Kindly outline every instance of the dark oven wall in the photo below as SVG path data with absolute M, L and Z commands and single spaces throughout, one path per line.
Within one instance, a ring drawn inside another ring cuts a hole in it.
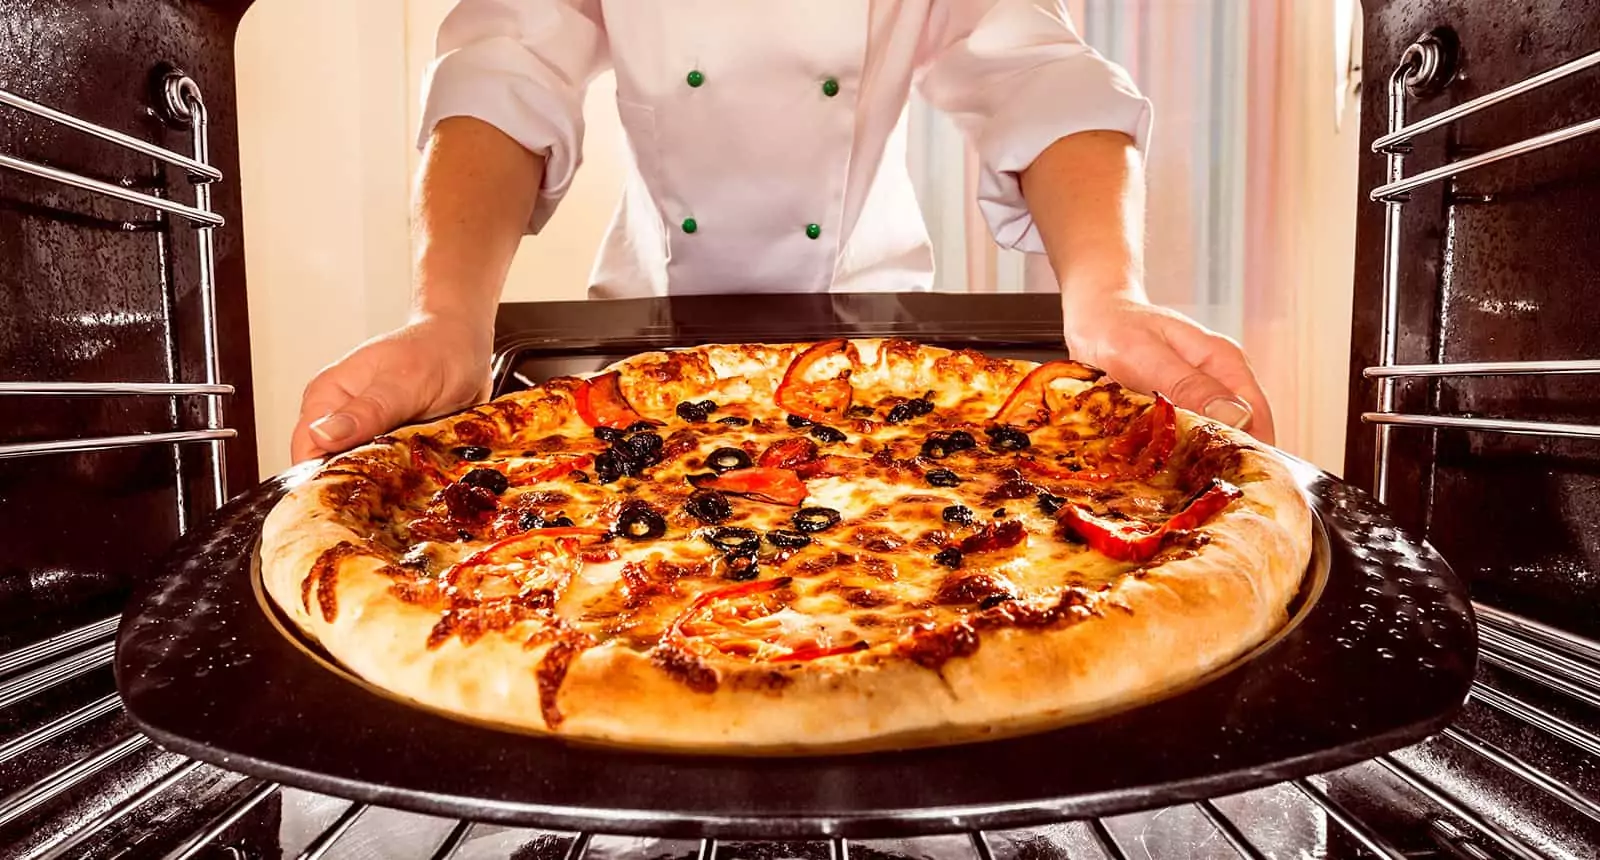
M 175 381 L 203 382 L 196 231 L 186 224 L 158 221 L 152 211 L 0 168 L 0 381 L 170 381 L 165 305 L 173 306 Z M 235 116 L 233 39 L 236 25 L 248 3 L 141 0 L 8 0 L 0 4 L 0 89 L 187 155 L 193 153 L 190 129 L 165 127 L 153 112 L 149 80 L 161 62 L 179 66 L 198 82 L 211 117 L 210 157 L 226 178 L 213 186 L 214 205 L 228 225 L 215 231 L 222 380 L 238 389 L 225 403 L 224 422 L 240 434 L 227 444 L 229 483 L 237 491 L 256 481 Z M 0 461 L 0 624 L 58 606 L 104 604 L 177 534 L 173 445 L 156 445 L 94 453 L 37 455 Z M 201 398 L 184 398 L 173 416 L 168 397 L 0 397 L 0 444 L 205 427 Z M 0 153 L 193 203 L 196 195 L 183 171 L 6 106 L 0 106 Z M 203 444 L 182 446 L 195 513 L 209 508 Z
M 1600 343 L 1600 306 L 1592 294 L 1600 279 L 1600 245 L 1594 229 L 1600 206 L 1600 136 L 1589 136 L 1419 189 L 1403 206 L 1399 267 L 1398 364 L 1447 362 L 1593 358 Z M 1600 441 L 1415 428 L 1393 429 L 1389 501 L 1409 524 L 1421 528 L 1465 577 L 1479 600 L 1595 636 L 1600 634 L 1600 618 L 1592 611 L 1600 597 Z M 1376 404 L 1376 384 L 1361 377 L 1361 369 L 1379 363 L 1385 206 L 1366 201 L 1365 192 L 1385 182 L 1385 159 L 1365 147 L 1387 131 L 1387 80 L 1408 43 L 1436 27 L 1449 27 L 1459 40 L 1459 76 L 1437 95 L 1407 99 L 1408 123 L 1600 49 L 1600 0 L 1366 0 L 1361 184 L 1347 476 L 1371 487 L 1375 430 L 1359 418 Z M 1404 381 L 1398 388 L 1395 411 L 1599 423 L 1600 387 L 1593 376 L 1523 376 Z M 1406 175 L 1600 115 L 1600 72 L 1590 69 L 1419 138 L 1406 162 Z

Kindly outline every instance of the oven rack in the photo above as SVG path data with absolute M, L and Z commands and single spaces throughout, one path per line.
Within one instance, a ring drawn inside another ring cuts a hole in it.
M 193 79 L 174 69 L 162 78 L 158 108 L 165 119 L 190 128 L 193 156 L 185 155 L 0 89 L 0 104 L 182 170 L 195 188 L 194 206 L 131 188 L 134 183 L 115 184 L 47 164 L 0 153 L 0 168 L 158 212 L 157 223 L 164 229 L 173 217 L 196 228 L 204 381 L 196 383 L 178 381 L 178 370 L 169 359 L 165 382 L 128 382 L 0 381 L 0 397 L 34 396 L 57 397 L 169 397 L 168 419 L 176 426 L 179 418 L 178 398 L 203 397 L 205 408 L 205 428 L 83 438 L 0 443 L 0 459 L 167 444 L 172 444 L 177 491 L 177 523 L 186 531 L 189 515 L 179 443 L 206 442 L 211 507 L 219 507 L 227 498 L 224 442 L 237 436 L 237 431 L 224 425 L 223 398 L 234 393 L 234 386 L 221 382 L 216 302 L 214 229 L 226 223 L 211 204 L 211 184 L 221 180 L 224 174 L 209 162 L 209 121 L 201 90 Z M 168 305 L 163 323 L 167 338 L 175 343 L 175 309 Z
M 1600 841 L 1600 781 L 1591 774 L 1600 763 L 1600 645 L 1513 614 L 1487 609 L 1481 616 L 1483 669 L 1462 720 L 1426 742 L 1355 767 L 1230 798 L 1219 798 L 1148 814 L 1087 821 L 1036 831 L 958 833 L 962 857 L 974 860 L 1012 860 L 1007 845 L 1033 838 L 1074 839 L 1078 847 L 1042 856 L 1127 858 L 1163 816 L 1167 827 L 1182 826 L 1196 839 L 1218 839 L 1244 860 L 1272 857 L 1283 830 L 1250 817 L 1253 803 L 1298 809 L 1350 852 L 1325 856 L 1374 856 L 1394 860 L 1414 856 L 1419 838 L 1469 860 L 1583 857 Z M 128 721 L 110 684 L 108 668 L 117 619 L 114 615 L 0 655 L 0 730 L 0 806 L 0 847 L 0 858 L 74 858 L 109 841 L 129 850 L 126 854 L 96 853 L 91 856 L 195 858 L 222 846 L 266 803 L 324 810 L 314 833 L 283 856 L 322 857 L 379 808 L 336 800 L 239 775 L 161 749 Z M 382 810 L 386 828 L 398 821 L 425 832 L 428 848 L 414 856 L 449 858 L 473 840 L 508 828 Z M 1494 794 L 1467 779 L 1473 771 L 1487 772 L 1505 792 L 1537 795 L 1557 814 L 1538 820 L 1493 804 Z M 554 834 L 528 830 L 528 840 L 544 840 L 552 860 L 583 860 L 591 846 L 619 838 L 600 834 Z M 859 845 L 877 851 L 875 841 L 835 840 L 830 844 L 808 843 L 817 860 L 845 860 Z M 699 860 L 726 860 L 715 840 L 703 840 L 685 853 Z M 1376 797 L 1405 798 L 1406 810 L 1358 808 L 1357 800 Z M 71 687 L 77 698 L 53 694 L 54 712 L 35 714 L 39 692 Z M 48 761 L 33 757 L 65 749 L 77 752 Z M 954 837 L 923 837 L 906 843 L 944 840 L 946 850 Z M 1130 827 L 1142 820 L 1142 836 L 1130 836 Z
M 1388 132 L 1372 142 L 1372 151 L 1386 156 L 1387 182 L 1371 190 L 1368 198 L 1385 206 L 1379 365 L 1363 369 L 1363 377 L 1378 381 L 1377 408 L 1360 416 L 1364 422 L 1376 425 L 1373 492 L 1380 501 L 1388 501 L 1391 430 L 1410 427 L 1569 438 L 1600 438 L 1600 426 L 1560 422 L 1457 415 L 1412 414 L 1395 411 L 1395 387 L 1400 379 L 1490 376 L 1584 375 L 1600 373 L 1600 360 L 1466 362 L 1398 365 L 1401 210 L 1414 190 L 1600 131 L 1600 117 L 1582 121 L 1434 167 L 1409 176 L 1405 172 L 1405 159 L 1415 138 L 1443 129 L 1484 110 L 1600 65 L 1599 50 L 1441 111 L 1425 119 L 1408 124 L 1406 118 L 1407 96 L 1443 87 L 1454 75 L 1452 60 L 1443 41 L 1429 33 L 1408 46 L 1388 80 Z

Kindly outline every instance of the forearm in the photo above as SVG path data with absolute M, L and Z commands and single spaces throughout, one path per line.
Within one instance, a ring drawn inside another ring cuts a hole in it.
M 416 315 L 453 320 L 484 331 L 490 330 L 507 272 L 535 204 L 543 173 L 543 156 L 532 153 L 494 127 L 474 118 L 458 117 L 444 120 L 435 127 L 424 150 L 414 203 L 415 292 L 413 302 Z
M 1021 175 L 1022 191 L 1062 290 L 1066 306 L 1115 297 L 1144 300 L 1143 227 L 1145 212 L 1145 181 L 1142 161 L 1131 137 L 1115 131 L 1091 131 L 1072 135 L 1052 143 Z

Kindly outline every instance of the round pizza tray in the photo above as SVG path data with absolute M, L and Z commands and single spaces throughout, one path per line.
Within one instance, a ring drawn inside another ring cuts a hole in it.
M 768 758 L 653 753 L 580 745 L 476 725 L 408 705 L 354 679 L 286 631 L 265 605 L 255 584 L 260 524 L 277 500 L 316 466 L 310 463 L 240 495 L 180 541 L 154 576 L 131 599 L 118 632 L 116 682 L 131 716 L 164 747 L 234 770 L 311 790 L 428 813 L 550 828 L 675 837 L 800 838 L 834 836 L 861 838 L 1020 827 L 1159 806 L 1230 793 L 1348 765 L 1427 737 L 1451 721 L 1465 700 L 1476 665 L 1476 631 L 1464 586 L 1432 547 L 1398 527 L 1368 495 L 1300 461 L 1288 460 L 1317 515 L 1316 551 L 1292 620 L 1273 639 L 1217 674 L 1163 700 L 1041 734 L 948 747 L 869 754 Z

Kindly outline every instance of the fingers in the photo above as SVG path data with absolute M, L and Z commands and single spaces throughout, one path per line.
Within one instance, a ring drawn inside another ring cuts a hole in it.
M 342 451 L 366 442 L 411 418 L 415 408 L 408 408 L 415 394 L 385 377 L 374 380 L 356 396 L 312 419 L 307 426 L 307 436 L 318 449 L 325 452 Z
M 1167 332 L 1169 342 L 1184 361 L 1194 367 L 1196 372 L 1215 382 L 1232 395 L 1232 401 L 1209 400 L 1209 408 L 1186 407 L 1219 421 L 1246 430 L 1258 439 L 1269 444 L 1275 444 L 1275 427 L 1270 405 L 1242 349 L 1232 340 L 1196 326 L 1180 326 L 1180 330 Z M 1243 423 L 1229 419 L 1237 416 L 1236 405 L 1244 405 L 1249 412 Z M 1215 394 L 1215 390 L 1207 389 L 1208 394 Z

